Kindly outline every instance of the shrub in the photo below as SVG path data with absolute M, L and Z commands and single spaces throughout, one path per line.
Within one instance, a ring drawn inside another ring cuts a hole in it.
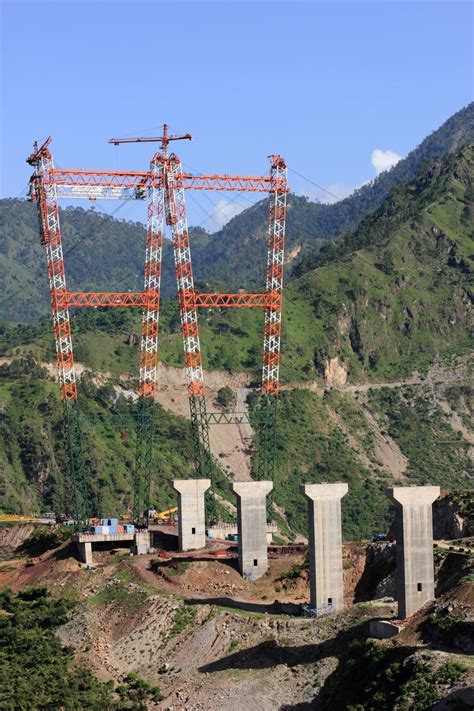
M 219 389 L 217 393 L 216 399 L 217 403 L 227 410 L 234 406 L 236 398 L 232 390 L 228 385 Z

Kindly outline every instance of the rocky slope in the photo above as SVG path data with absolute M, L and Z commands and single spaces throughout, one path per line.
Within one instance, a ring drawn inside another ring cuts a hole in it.
M 243 581 L 235 569 L 235 561 L 208 561 L 204 554 L 163 560 L 158 564 L 175 572 L 166 579 L 152 571 L 154 555 L 131 558 L 115 550 L 96 553 L 96 571 L 81 570 L 66 546 L 31 560 L 26 568 L 24 558 L 0 564 L 0 585 L 20 590 L 33 584 L 47 585 L 57 597 L 66 594 L 77 602 L 68 622 L 58 630 L 61 641 L 75 649 L 76 664 L 91 669 L 100 679 L 120 682 L 132 671 L 161 689 L 163 701 L 147 705 L 147 709 L 208 711 L 224 707 L 237 711 L 250 704 L 269 711 L 276 709 L 352 709 L 372 711 L 372 693 L 378 692 L 377 709 L 390 710 L 403 702 L 418 711 L 431 709 L 445 697 L 472 702 L 473 669 L 465 642 L 472 620 L 473 584 L 468 582 L 472 564 L 467 554 L 441 552 L 437 558 L 437 600 L 407 621 L 400 636 L 387 642 L 372 641 L 369 632 L 369 619 L 393 616 L 396 612 L 388 585 L 380 585 L 381 576 L 393 575 L 393 544 L 362 546 L 356 542 L 344 547 L 344 575 L 347 610 L 315 620 L 298 616 L 298 603 L 308 600 L 308 580 L 299 555 L 271 560 L 268 574 L 256 582 Z

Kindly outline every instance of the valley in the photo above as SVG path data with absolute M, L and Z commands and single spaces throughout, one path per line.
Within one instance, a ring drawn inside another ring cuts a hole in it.
M 472 706 L 472 581 L 474 437 L 473 420 L 472 296 L 474 147 L 471 104 L 453 116 L 397 165 L 340 202 L 325 206 L 296 195 L 288 196 L 287 273 L 283 311 L 280 386 L 275 434 L 275 463 L 267 512 L 275 527 L 267 573 L 253 581 L 238 573 L 236 543 L 225 542 L 226 556 L 218 560 L 210 537 L 204 550 L 176 553 L 176 530 L 163 530 L 163 543 L 142 556 L 103 541 L 94 552 L 94 564 L 80 564 L 67 525 L 9 524 L 8 515 L 54 513 L 67 520 L 75 509 L 63 405 L 59 398 L 53 339 L 47 312 L 47 290 L 34 206 L 19 199 L 0 200 L 0 268 L 5 286 L 0 297 L 0 514 L 0 643 L 0 707 L 26 710 L 33 688 L 36 708 L 189 711 L 240 710 L 255 704 L 264 711 L 318 709 L 448 711 Z M 71 311 L 84 468 L 90 507 L 94 515 L 132 520 L 137 439 L 140 313 L 124 308 Z M 201 309 L 200 324 L 208 413 L 245 412 L 246 423 L 211 426 L 212 477 L 219 521 L 235 522 L 237 501 L 230 484 L 256 480 L 262 429 L 257 428 L 263 316 L 254 309 Z M 172 480 L 196 478 L 195 453 L 183 359 L 178 305 L 174 295 L 170 243 L 165 241 L 156 394 L 152 403 L 154 444 L 150 468 L 150 504 L 157 512 L 177 506 Z M 145 231 L 143 225 L 103 215 L 97 209 L 61 211 L 69 288 L 141 290 Z M 404 620 L 396 620 L 394 510 L 386 494 L 390 486 L 439 486 L 443 490 L 434 507 L 435 598 Z M 254 265 L 264 263 L 267 202 L 263 201 L 240 213 L 214 235 L 198 227 L 190 230 L 198 292 L 256 288 L 263 278 Z M 308 563 L 308 506 L 299 489 L 301 483 L 337 483 L 349 485 L 342 504 L 344 608 L 318 617 L 306 617 L 310 590 Z M 376 640 L 370 624 L 377 620 L 399 626 L 396 637 Z

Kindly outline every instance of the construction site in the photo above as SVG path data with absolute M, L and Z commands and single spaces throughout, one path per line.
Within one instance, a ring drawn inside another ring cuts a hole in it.
M 184 172 L 178 155 L 169 151 L 170 142 L 192 140 L 191 134 L 170 135 L 165 123 L 161 137 L 113 138 L 108 142 L 115 145 L 144 142 L 159 144 L 159 150 L 152 156 L 148 173 L 55 168 L 49 138 L 26 159 L 34 169 L 29 197 L 37 204 L 41 239 L 46 252 L 60 392 L 64 407 L 70 457 L 70 481 L 73 488 L 75 541 L 82 562 L 93 568 L 92 546 L 129 541 L 132 554 L 145 554 L 156 548 L 149 514 L 178 525 L 180 552 L 205 549 L 206 537 L 216 541 L 223 534 L 216 507 L 215 472 L 209 433 L 211 426 L 249 423 L 249 412 L 208 412 L 206 398 L 198 318 L 198 308 L 264 308 L 262 375 L 259 403 L 255 411 L 257 448 L 253 458 L 253 481 L 239 481 L 238 471 L 230 487 L 237 498 L 237 526 L 225 537 L 237 543 L 239 571 L 245 579 L 259 579 L 268 569 L 268 545 L 273 536 L 267 522 L 267 497 L 273 488 L 280 364 L 287 187 L 286 161 L 280 155 L 271 155 L 269 176 L 194 175 Z M 91 519 L 88 488 L 85 472 L 80 410 L 69 311 L 75 307 L 125 307 L 143 309 L 140 355 L 139 402 L 137 420 L 132 519 L 130 523 L 114 518 Z M 197 293 L 195 289 L 185 199 L 186 190 L 266 192 L 269 196 L 266 279 L 265 291 L 258 293 Z M 67 289 L 58 199 L 77 199 L 147 200 L 147 236 L 144 269 L 144 289 L 141 293 L 119 292 L 72 292 Z M 152 511 L 150 502 L 155 421 L 154 412 L 157 384 L 161 265 L 165 225 L 171 230 L 195 460 L 195 479 L 172 481 L 179 505 L 158 515 Z M 397 487 L 388 492 L 397 506 L 398 575 L 397 592 L 401 619 L 410 616 L 434 596 L 432 504 L 440 495 L 439 487 Z M 308 501 L 308 550 L 311 591 L 308 609 L 315 616 L 343 609 L 341 500 L 349 489 L 346 483 L 300 484 L 301 493 Z
M 306 535 L 290 535 L 273 519 L 275 476 L 285 253 L 285 229 L 288 188 L 285 158 L 271 154 L 269 175 L 252 176 L 208 175 L 187 173 L 170 143 L 191 140 L 191 134 L 171 135 L 166 124 L 159 138 L 110 138 L 111 145 L 139 142 L 159 144 L 146 171 L 62 169 L 54 167 L 50 137 L 27 158 L 33 169 L 29 196 L 37 205 L 41 239 L 46 255 L 59 385 L 69 457 L 70 510 L 40 517 L 3 516 L 0 527 L 2 555 L 0 582 L 14 590 L 49 581 L 57 592 L 67 590 L 83 602 L 81 613 L 60 629 L 61 639 L 76 650 L 77 659 L 106 679 L 119 679 L 130 669 L 141 670 L 166 693 L 166 709 L 241 709 L 256 699 L 262 709 L 309 707 L 314 690 L 337 672 L 336 648 L 362 639 L 396 640 L 401 645 L 425 643 L 429 615 L 442 615 L 451 606 L 470 624 L 468 583 L 473 552 L 472 519 L 450 494 L 436 486 L 390 486 L 386 490 L 396 516 L 390 531 L 374 532 L 372 540 L 343 543 L 342 516 L 349 487 L 345 481 L 297 482 L 307 517 Z M 136 416 L 117 422 L 119 429 L 134 428 L 133 497 L 125 511 L 92 510 L 85 460 L 83 428 L 87 415 L 81 411 L 70 310 L 84 308 L 141 308 L 142 319 Z M 187 190 L 261 193 L 269 197 L 266 282 L 261 292 L 196 292 L 185 200 Z M 146 202 L 147 226 L 143 292 L 84 292 L 67 290 L 58 200 L 133 200 Z M 160 367 L 158 355 L 162 253 L 166 226 L 172 241 L 194 456 L 193 477 L 170 481 L 168 509 L 155 509 L 153 481 L 161 476 L 153 468 Z M 198 318 L 199 309 L 263 309 L 262 378 L 251 408 L 246 397 L 235 398 L 239 411 L 208 410 Z M 212 450 L 212 429 L 225 426 L 247 428 L 251 466 L 235 457 L 238 469 L 229 475 L 226 485 L 236 504 L 225 502 L 217 485 L 219 465 Z M 36 527 L 62 531 L 63 538 L 29 552 L 27 541 Z M 460 634 L 454 647 L 472 652 L 472 641 Z M 462 684 L 457 698 L 470 704 L 469 688 Z M 235 700 L 233 680 L 241 691 Z

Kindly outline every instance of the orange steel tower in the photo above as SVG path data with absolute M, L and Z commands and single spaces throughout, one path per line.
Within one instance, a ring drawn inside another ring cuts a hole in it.
M 155 138 L 114 138 L 109 143 L 160 142 L 160 149 L 152 158 L 149 171 L 96 171 L 75 169 L 65 170 L 55 169 L 49 148 L 50 138 L 26 160 L 36 168 L 31 180 L 31 195 L 38 205 L 41 239 L 46 248 L 61 396 L 66 405 L 69 425 L 72 473 L 76 486 L 76 518 L 81 522 L 87 513 L 84 467 L 80 443 L 80 423 L 77 413 L 77 392 L 69 317 L 69 307 L 97 306 L 106 307 L 130 306 L 143 308 L 140 359 L 140 413 L 137 426 L 137 451 L 134 487 L 134 516 L 139 521 L 149 506 L 154 423 L 153 408 L 157 378 L 157 358 L 162 248 L 165 222 L 169 226 L 172 238 L 192 429 L 198 475 L 212 480 L 214 467 L 210 451 L 209 425 L 245 421 L 246 413 L 207 413 L 198 320 L 198 308 L 254 307 L 263 308 L 265 313 L 261 396 L 258 411 L 258 444 L 255 474 L 257 478 L 273 477 L 275 424 L 279 377 L 287 184 L 285 161 L 278 155 L 270 155 L 270 175 L 264 176 L 195 175 L 184 172 L 179 157 L 167 151 L 171 141 L 190 139 L 192 135 L 170 136 L 165 123 L 162 136 Z M 185 202 L 185 190 L 243 191 L 269 193 L 269 218 L 266 287 L 264 293 L 195 293 Z M 57 198 L 79 198 L 94 199 L 148 199 L 144 291 L 137 293 L 97 293 L 69 292 L 66 287 Z

